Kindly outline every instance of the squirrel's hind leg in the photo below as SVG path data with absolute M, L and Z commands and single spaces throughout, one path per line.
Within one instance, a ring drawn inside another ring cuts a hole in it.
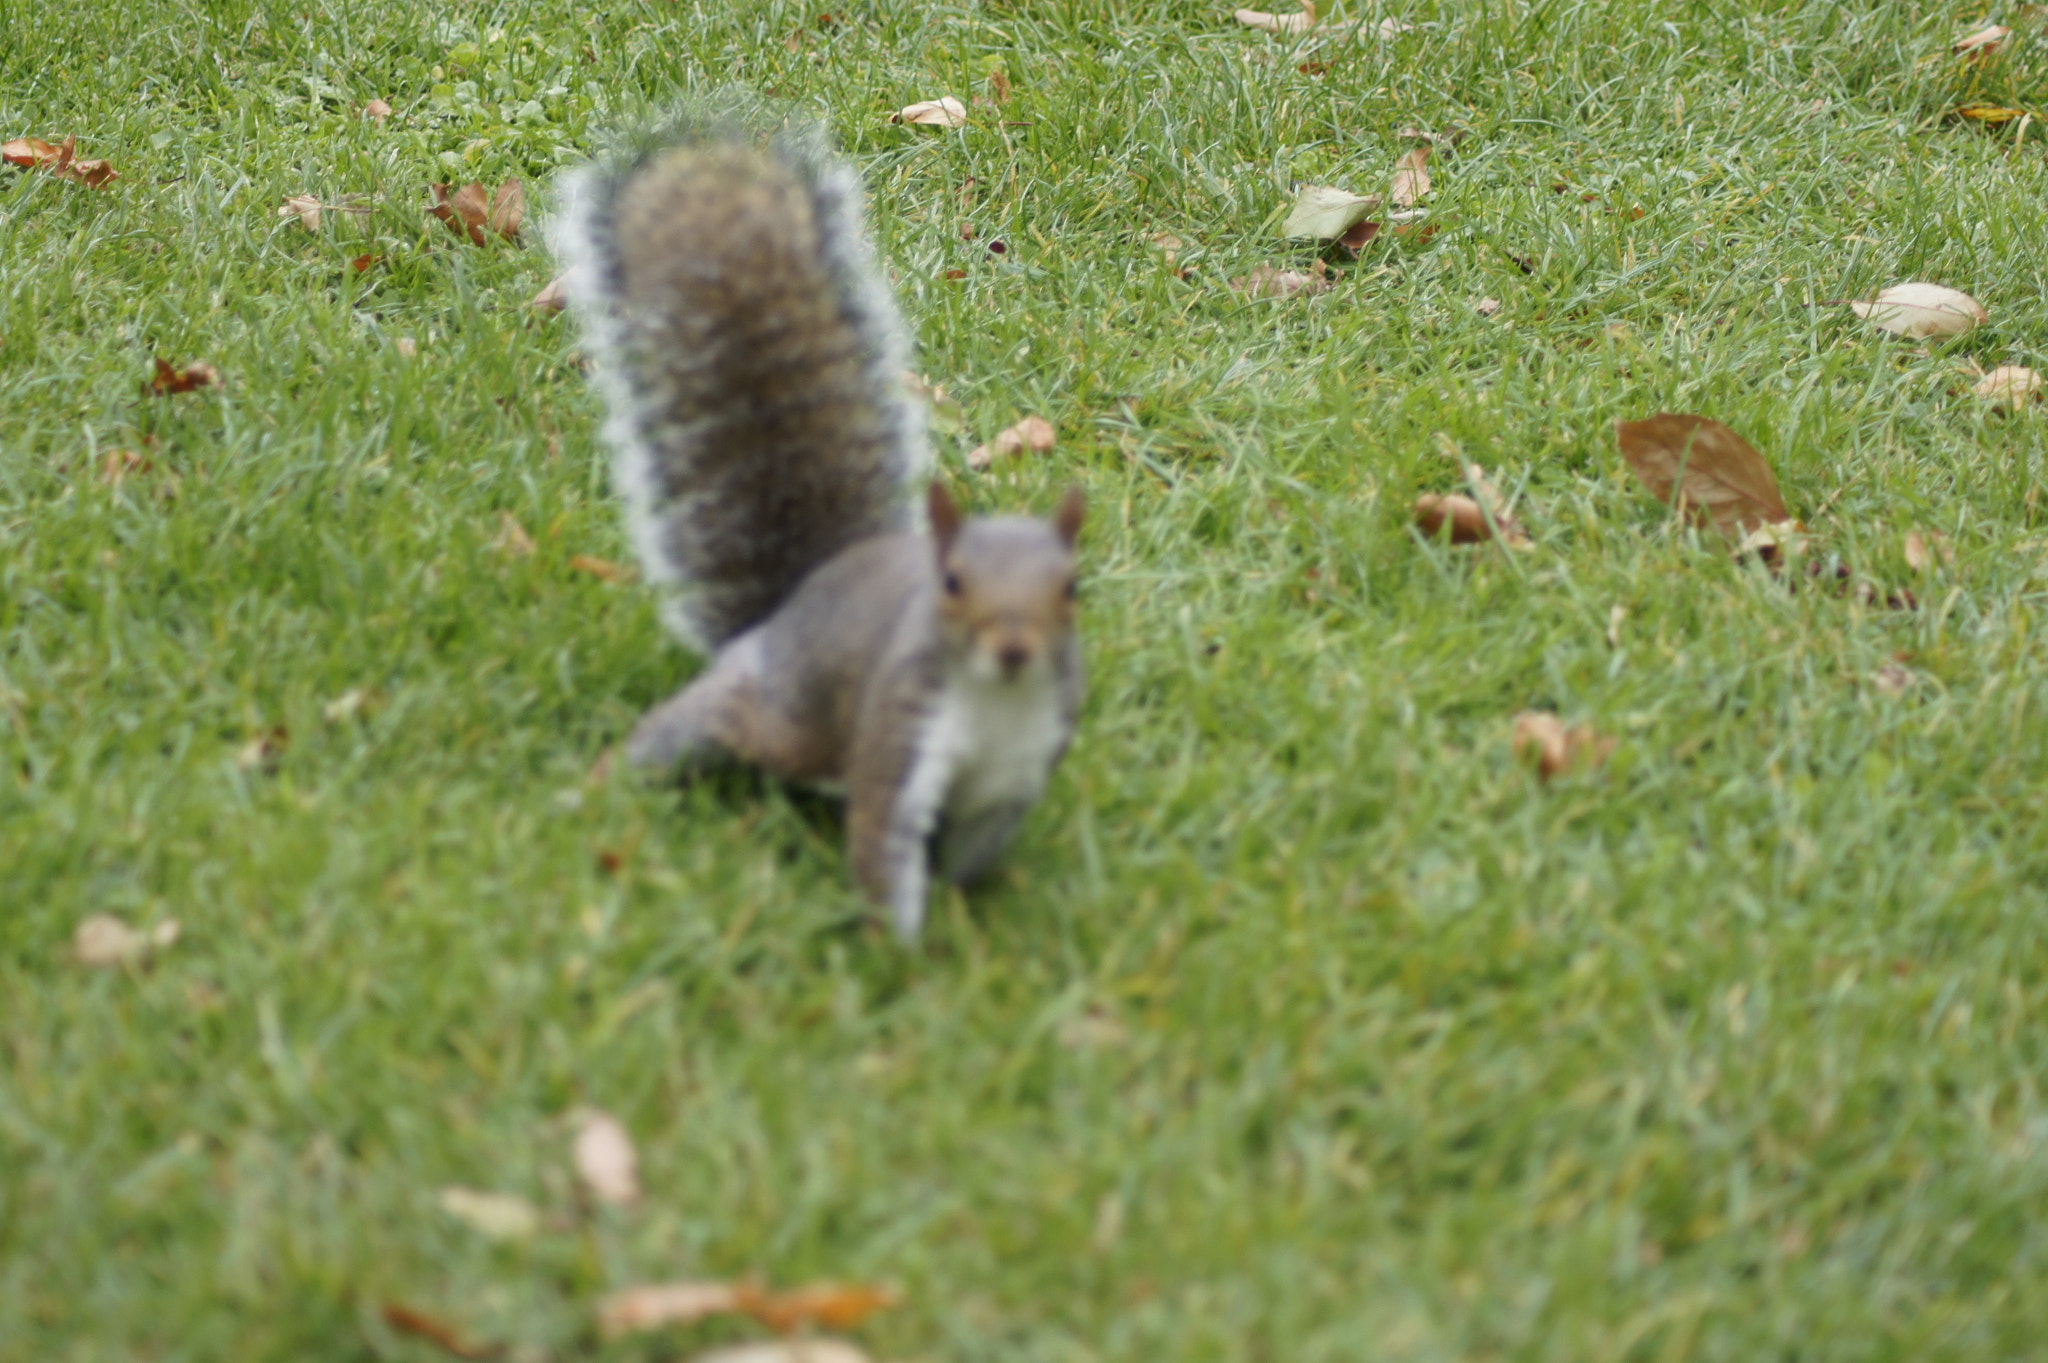
M 646 712 L 623 747 L 627 760 L 635 766 L 684 777 L 738 760 L 752 762 L 784 775 L 789 764 L 775 742 L 776 717 L 759 702 L 760 649 L 750 636 L 743 636 L 720 651 L 708 669 L 677 694 Z

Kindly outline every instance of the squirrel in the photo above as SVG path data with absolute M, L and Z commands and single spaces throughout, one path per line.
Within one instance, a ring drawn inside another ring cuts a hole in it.
M 902 389 L 907 335 L 864 235 L 858 178 L 813 129 L 759 130 L 700 118 L 675 125 L 622 153 L 568 173 L 553 239 L 609 412 L 605 426 L 631 537 L 648 579 L 665 590 L 664 623 L 710 659 L 696 679 L 642 717 L 622 750 L 632 765 L 685 775 L 737 759 L 785 780 L 844 785 L 851 872 L 906 942 L 920 933 L 931 872 L 964 885 L 988 872 L 1045 786 L 1074 734 L 1085 685 L 1076 618 L 1075 547 L 1085 508 L 1080 489 L 1070 488 L 1051 517 L 967 518 L 937 480 L 919 506 L 915 488 L 929 465 L 922 406 Z

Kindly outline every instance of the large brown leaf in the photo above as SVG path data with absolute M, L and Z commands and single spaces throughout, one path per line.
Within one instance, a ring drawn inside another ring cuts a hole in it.
M 1696 516 L 1729 537 L 1738 539 L 1750 530 L 1791 519 L 1769 466 L 1749 443 L 1725 425 L 1698 415 L 1662 413 L 1641 421 L 1616 423 L 1623 456 L 1644 486 L 1660 500 Z

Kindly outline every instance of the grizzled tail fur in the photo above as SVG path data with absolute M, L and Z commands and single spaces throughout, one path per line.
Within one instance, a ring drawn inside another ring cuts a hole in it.
M 616 482 L 627 503 L 629 528 L 647 576 L 668 591 L 666 621 L 688 642 L 709 651 L 770 615 L 809 571 L 861 538 L 917 525 L 910 492 L 927 465 L 922 408 L 900 388 L 908 347 L 900 316 L 874 266 L 862 225 L 859 180 L 814 131 L 786 129 L 768 138 L 742 125 L 700 119 L 673 126 L 564 179 L 563 210 L 552 234 L 610 412 L 604 432 L 616 453 Z

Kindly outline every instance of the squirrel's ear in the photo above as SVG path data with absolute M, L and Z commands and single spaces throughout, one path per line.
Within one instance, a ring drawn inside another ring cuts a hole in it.
M 928 488 L 928 509 L 932 532 L 942 555 L 948 551 L 961 528 L 963 519 L 961 511 L 941 482 L 934 480 Z
M 1070 549 L 1075 545 L 1083 519 L 1085 508 L 1085 498 L 1079 486 L 1070 486 L 1055 512 L 1052 521 L 1055 530 Z

